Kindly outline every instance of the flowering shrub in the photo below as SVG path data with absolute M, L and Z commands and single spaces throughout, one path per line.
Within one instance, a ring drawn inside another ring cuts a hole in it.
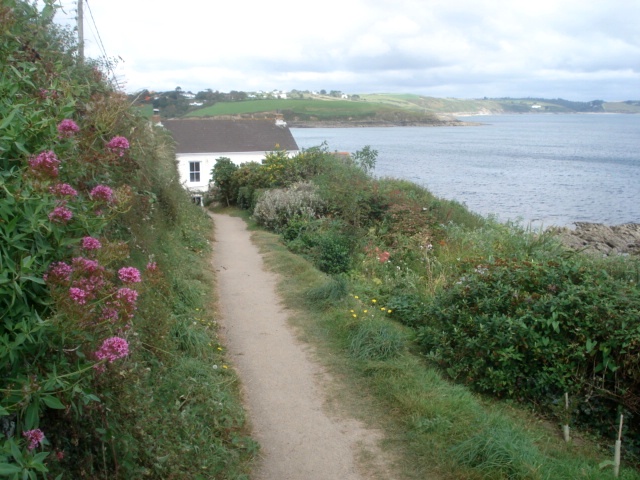
M 77 197 L 78 193 L 74 188 L 69 185 L 65 183 L 60 183 L 49 187 L 49 192 L 56 197 L 60 198 L 61 197 Z
M 129 149 L 130 146 L 128 140 L 124 137 L 120 136 L 116 136 L 109 141 L 106 145 L 107 149 L 121 157 L 124 155 L 125 151 Z
M 73 216 L 73 212 L 69 209 L 63 206 L 57 206 L 49 213 L 48 217 L 52 222 L 64 224 L 70 221 Z
M 203 232 L 210 227 L 204 218 L 194 216 L 178 182 L 171 179 L 175 169 L 168 142 L 163 135 L 155 135 L 131 109 L 125 95 L 107 84 L 91 59 L 79 63 L 72 35 L 56 28 L 52 20 L 58 1 L 11 0 L 0 5 L 0 131 L 0 342 L 0 476 L 11 478 L 188 478 L 228 476 L 235 479 L 251 442 L 238 433 L 242 428 L 241 412 L 231 393 L 206 362 L 206 376 L 199 398 L 189 397 L 223 419 L 201 428 L 201 413 L 191 418 L 173 408 L 172 394 L 193 390 L 188 378 L 203 378 L 200 373 L 180 372 L 169 386 L 165 374 L 180 360 L 169 334 L 174 305 L 189 303 L 179 294 L 201 303 L 201 297 L 184 278 L 198 256 L 184 253 L 183 236 L 188 234 L 206 246 Z M 162 192 L 176 199 L 172 228 L 165 228 L 166 212 L 153 206 Z M 160 266 L 167 266 L 165 245 L 182 263 L 180 272 L 168 282 Z M 142 273 L 127 260 L 148 255 L 150 263 Z M 187 459 L 181 446 L 187 441 L 198 447 L 199 455 Z M 169 461 L 157 462 L 159 451 L 167 452 Z M 145 146 L 130 156 L 131 147 L 141 142 Z M 130 132 L 131 138 L 118 137 L 116 132 Z M 151 318 L 136 315 L 140 308 Z
M 107 203 L 113 201 L 113 190 L 109 187 L 105 185 L 98 185 L 91 190 L 90 195 L 91 198 L 96 201 L 101 201 Z
M 137 283 L 141 281 L 141 276 L 139 270 L 133 267 L 123 267 L 118 271 L 118 275 L 121 281 L 125 283 Z
M 53 151 L 49 150 L 41 153 L 29 159 L 28 164 L 31 171 L 36 177 L 45 178 L 54 178 L 58 176 L 60 162 Z
M 118 213 L 125 211 L 133 191 L 122 184 L 114 188 L 105 184 L 118 167 L 101 172 L 98 165 L 83 164 L 80 160 L 105 154 L 94 148 L 95 125 L 86 132 L 67 116 L 73 113 L 74 100 L 69 99 L 64 77 L 55 78 L 60 90 L 32 86 L 52 82 L 47 73 L 0 78 L 0 118 L 5 119 L 0 146 L 0 183 L 4 187 L 0 199 L 0 237 L 2 241 L 0 264 L 0 309 L 3 318 L 0 327 L 0 419 L 9 418 L 15 425 L 15 431 L 1 431 L 5 440 L 0 446 L 0 475 L 19 471 L 33 479 L 34 471 L 47 472 L 43 462 L 48 452 L 31 453 L 39 447 L 47 448 L 52 438 L 45 438 L 46 427 L 39 428 L 51 409 L 62 410 L 70 416 L 98 400 L 99 387 L 95 380 L 96 372 L 107 372 L 107 366 L 127 356 L 130 349 L 128 340 L 137 307 L 138 292 L 130 287 L 143 281 L 138 269 L 125 266 L 117 270 L 111 266 L 123 260 L 104 235 L 104 230 Z M 131 145 L 125 137 L 114 137 L 106 146 L 107 151 L 122 157 Z M 13 74 L 20 70 L 5 68 L 4 62 L 10 57 L 5 50 L 7 42 L 0 43 L 0 69 Z M 22 88 L 19 107 L 10 103 L 15 99 L 14 88 Z M 58 459 L 65 458 L 60 450 Z M 61 435 L 49 432 L 53 438 Z
M 102 246 L 99 240 L 95 238 L 89 236 L 82 238 L 82 248 L 86 250 L 97 250 L 101 248 Z
M 61 138 L 67 138 L 72 136 L 79 131 L 79 127 L 74 121 L 69 119 L 65 119 L 58 124 L 57 129 Z

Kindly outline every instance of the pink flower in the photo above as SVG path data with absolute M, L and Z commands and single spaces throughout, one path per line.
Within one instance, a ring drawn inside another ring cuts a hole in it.
M 86 250 L 96 250 L 101 248 L 102 247 L 101 242 L 97 239 L 93 237 L 87 236 L 82 239 L 82 248 Z
M 98 185 L 91 190 L 90 195 L 93 200 L 100 200 L 106 202 L 110 202 L 113 197 L 113 190 L 109 187 L 105 185 Z
M 45 151 L 36 156 L 29 159 L 28 163 L 31 170 L 35 175 L 42 177 L 49 177 L 53 178 L 58 176 L 58 167 L 60 162 L 53 151 Z
M 130 305 L 134 305 L 136 301 L 138 296 L 138 292 L 134 290 L 124 287 L 126 288 L 120 288 L 116 293 L 116 298 L 119 300 L 123 300 Z
M 44 433 L 39 429 L 34 429 L 32 430 L 24 431 L 22 435 L 29 441 L 28 450 L 32 450 L 39 446 L 44 438 Z
M 158 270 L 157 269 L 157 263 L 155 262 L 150 262 L 146 265 L 146 269 L 151 272 Z
M 107 149 L 108 149 L 113 153 L 117 153 L 120 157 L 124 155 L 125 150 L 129 149 L 129 144 L 128 140 L 124 137 L 120 136 L 116 136 L 109 141 L 106 145 Z
M 107 321 L 116 322 L 119 317 L 119 313 L 117 312 L 119 311 L 114 308 L 109 307 L 105 307 L 102 311 L 100 318 L 103 321 Z
M 120 337 L 111 337 L 104 340 L 100 348 L 95 353 L 95 357 L 99 360 L 107 359 L 108 363 L 112 363 L 115 361 L 128 355 L 129 351 L 129 346 L 127 341 Z
M 59 134 L 59 138 L 67 138 L 72 136 L 79 131 L 79 127 L 73 120 L 69 119 L 64 119 L 59 123 L 57 127 Z
M 64 262 L 59 262 L 55 263 L 51 263 L 48 274 L 44 274 L 44 280 L 48 282 L 63 281 L 69 281 L 72 271 L 72 267 Z
M 98 271 L 102 271 L 103 269 L 97 261 L 89 259 L 82 257 L 76 257 L 72 259 L 72 264 L 75 269 L 80 270 L 84 272 L 91 273 Z
M 390 253 L 386 251 L 379 253 L 378 258 L 378 259 L 380 263 L 384 263 L 389 260 L 390 254 Z
M 62 206 L 56 206 L 53 211 L 49 213 L 48 217 L 49 217 L 50 221 L 57 223 L 61 223 L 66 224 L 73 216 L 72 211 Z
M 141 281 L 141 277 L 140 272 L 137 268 L 133 267 L 122 267 L 118 272 L 119 277 L 122 282 L 127 283 L 137 283 Z
M 81 305 L 86 304 L 88 293 L 84 290 L 80 288 L 74 287 L 69 288 L 69 296 L 76 304 Z
M 69 185 L 65 183 L 59 183 L 49 188 L 49 192 L 53 195 L 59 197 L 77 197 L 77 191 Z

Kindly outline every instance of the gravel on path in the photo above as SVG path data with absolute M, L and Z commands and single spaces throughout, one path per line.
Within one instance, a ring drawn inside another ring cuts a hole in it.
M 325 388 L 331 380 L 325 369 L 312 359 L 310 347 L 297 339 L 288 321 L 288 315 L 293 313 L 284 309 L 276 292 L 277 276 L 265 270 L 260 253 L 250 240 L 250 235 L 242 219 L 219 214 L 211 214 L 215 224 L 215 244 L 212 262 L 216 273 L 218 289 L 220 336 L 228 351 L 228 357 L 238 374 L 253 436 L 261 445 L 261 454 L 251 477 L 256 480 L 354 480 L 379 478 L 358 459 L 380 458 L 378 444 L 380 433 L 367 428 L 357 420 L 326 411 L 327 392 Z

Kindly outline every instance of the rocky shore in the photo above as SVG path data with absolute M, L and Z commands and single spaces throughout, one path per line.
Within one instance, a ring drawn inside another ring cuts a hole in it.
M 580 251 L 587 253 L 605 256 L 622 255 L 640 255 L 640 224 L 635 223 L 631 223 L 614 226 L 609 226 L 595 223 L 575 222 L 575 229 L 565 228 L 554 229 L 564 245 L 573 250 Z

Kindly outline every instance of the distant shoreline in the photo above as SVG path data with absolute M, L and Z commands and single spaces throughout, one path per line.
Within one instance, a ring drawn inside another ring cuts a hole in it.
M 431 121 L 427 122 L 413 121 L 378 121 L 374 120 L 366 121 L 330 120 L 292 120 L 286 122 L 289 128 L 345 128 L 390 127 L 457 127 L 480 126 L 485 124 L 478 122 L 464 121 L 452 118 L 435 122 Z

